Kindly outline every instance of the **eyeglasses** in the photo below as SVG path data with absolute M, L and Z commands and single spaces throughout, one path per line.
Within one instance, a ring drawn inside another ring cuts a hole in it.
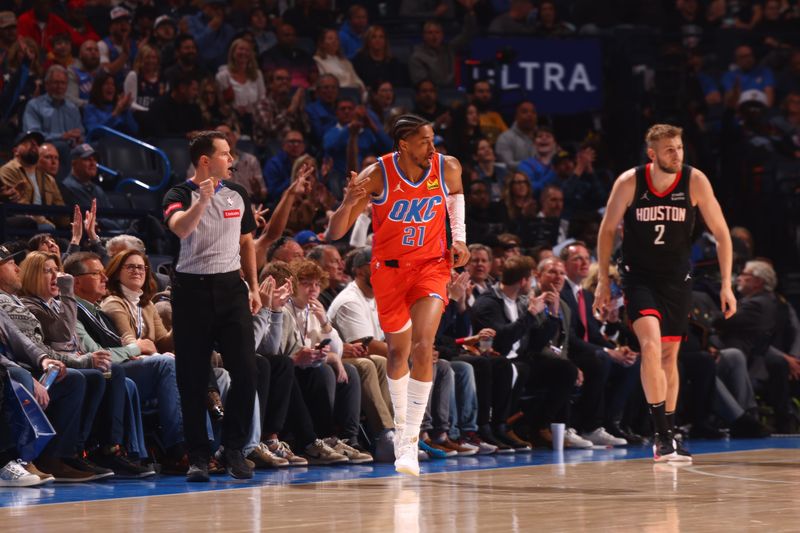
M 94 271 L 77 274 L 74 275 L 74 277 L 83 276 L 89 276 L 106 277 L 106 274 L 104 270 L 97 270 L 99 271 Z
M 145 272 L 149 269 L 146 265 L 140 264 L 126 264 L 122 267 L 130 273 L 137 271 L 140 272 Z
M 304 144 L 304 140 L 290 139 L 288 139 L 284 141 L 286 144 L 294 145 L 297 145 Z

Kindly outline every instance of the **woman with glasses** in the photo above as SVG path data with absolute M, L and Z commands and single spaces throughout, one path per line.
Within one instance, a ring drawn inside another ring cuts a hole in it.
M 101 308 L 113 321 L 124 345 L 134 343 L 140 339 L 148 339 L 154 343 L 159 353 L 165 353 L 173 351 L 172 332 L 165 328 L 151 299 L 158 289 L 151 274 L 151 268 L 147 256 L 137 250 L 127 250 L 114 256 L 108 265 L 106 271 L 109 296 L 102 301 Z
M 93 472 L 96 480 L 115 475 L 122 477 L 143 477 L 155 474 L 152 469 L 143 467 L 127 459 L 124 444 L 129 441 L 127 448 L 141 457 L 146 457 L 138 394 L 135 383 L 126 379 L 124 371 L 119 365 L 111 363 L 110 353 L 101 350 L 84 354 L 76 333 L 77 305 L 73 291 L 73 276 L 61 272 L 57 254 L 35 251 L 30 253 L 20 265 L 21 289 L 21 300 L 35 320 L 28 320 L 29 328 L 22 331 L 36 343 L 46 347 L 49 357 L 60 360 L 67 366 L 78 369 L 85 376 L 87 390 L 82 412 L 80 435 L 75 457 L 65 462 L 73 468 Z M 99 422 L 94 429 L 94 436 L 99 442 L 99 448 L 88 443 L 95 420 Z M 84 451 L 89 452 L 90 461 L 83 458 Z M 125 426 L 126 415 L 130 422 Z

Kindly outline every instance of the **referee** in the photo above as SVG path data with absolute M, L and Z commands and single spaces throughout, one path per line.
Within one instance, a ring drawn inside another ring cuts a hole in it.
M 256 225 L 246 191 L 239 185 L 223 180 L 230 176 L 233 160 L 225 135 L 214 130 L 198 133 L 190 143 L 190 158 L 197 172 L 192 178 L 170 189 L 163 200 L 164 217 L 169 229 L 181 239 L 173 286 L 173 328 L 177 377 L 190 465 L 186 481 L 208 481 L 208 463 L 211 452 L 206 430 L 205 407 L 210 359 L 214 347 L 220 351 L 231 379 L 223 425 L 223 462 L 229 474 L 236 479 L 253 477 L 252 469 L 246 464 L 242 453 L 250 428 L 254 404 L 256 372 L 252 315 L 261 308 L 256 271 L 255 249 L 251 234 Z

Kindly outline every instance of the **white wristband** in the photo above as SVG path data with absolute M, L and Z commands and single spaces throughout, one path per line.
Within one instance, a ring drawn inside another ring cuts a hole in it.
M 453 242 L 458 241 L 466 243 L 465 208 L 464 196 L 461 192 L 457 194 L 452 194 L 447 196 L 446 203 L 451 229 Z

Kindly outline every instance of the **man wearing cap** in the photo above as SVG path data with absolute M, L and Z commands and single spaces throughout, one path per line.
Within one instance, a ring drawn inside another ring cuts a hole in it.
M 203 0 L 201 12 L 193 16 L 189 16 L 185 19 L 188 25 L 188 33 L 194 36 L 198 46 L 200 62 L 206 67 L 214 71 L 225 62 L 229 45 L 233 39 L 235 31 L 231 25 L 225 22 L 225 8 L 226 2 L 222 0 Z
M 177 25 L 175 20 L 168 15 L 161 15 L 155 19 L 152 35 L 148 41 L 148 44 L 160 52 L 160 65 L 170 65 L 174 63 L 175 59 L 175 39 L 177 35 Z
M 54 143 L 63 153 L 64 158 L 69 147 L 81 142 L 84 135 L 84 129 L 79 109 L 75 104 L 65 98 L 68 84 L 68 72 L 62 65 L 53 65 L 47 71 L 45 78 L 45 85 L 46 93 L 31 100 L 25 108 L 22 127 L 23 131 L 34 131 L 41 132 L 45 140 Z
M 84 143 L 72 149 L 70 153 L 71 167 L 71 172 L 62 183 L 65 195 L 69 196 L 72 204 L 76 204 L 84 211 L 90 210 L 93 198 L 97 200 L 96 204 L 99 209 L 113 209 L 113 204 L 101 187 L 93 181 L 98 176 L 97 159 L 95 151 L 90 144 Z M 98 225 L 105 230 L 126 230 L 129 225 L 129 220 L 119 219 L 98 218 Z
M 116 7 L 111 10 L 110 15 L 109 35 L 101 40 L 98 44 L 100 55 L 100 63 L 107 72 L 113 75 L 119 84 L 130 69 L 137 53 L 137 46 L 135 40 L 131 37 L 132 29 L 130 12 L 123 7 Z
M 87 40 L 80 46 L 78 59 L 68 68 L 68 84 L 66 94 L 66 98 L 80 108 L 88 103 L 89 95 L 95 77 L 100 70 L 100 53 L 97 41 L 93 40 Z
M 295 240 L 306 252 L 318 245 L 320 241 L 316 233 L 310 230 L 302 230 L 295 235 Z
M 40 205 L 64 205 L 64 201 L 54 178 L 36 166 L 39 160 L 39 146 L 45 141 L 41 133 L 34 131 L 28 131 L 19 134 L 15 140 L 13 151 L 15 157 L 0 168 L 0 200 L 14 203 Z M 40 231 L 50 231 L 55 229 L 55 224 L 42 216 L 31 217 L 36 221 Z M 59 226 L 65 226 L 69 221 L 63 217 L 58 217 Z

